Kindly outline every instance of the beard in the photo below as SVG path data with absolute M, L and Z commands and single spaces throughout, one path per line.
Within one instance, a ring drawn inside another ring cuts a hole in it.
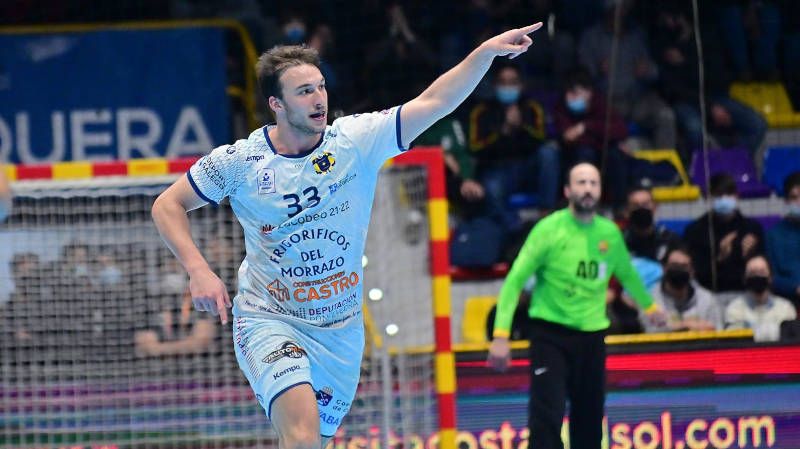
M 287 107 L 287 121 L 293 129 L 302 134 L 311 135 L 318 134 L 325 131 L 326 124 L 322 124 L 322 129 L 316 129 L 315 125 L 308 122 L 310 119 L 307 115 L 303 115 L 292 110 Z
M 589 214 L 593 213 L 597 210 L 598 202 L 595 198 L 589 195 L 584 195 L 582 198 L 576 197 L 570 199 L 572 206 L 576 213 L 583 214 Z M 584 201 L 587 198 L 592 200 L 590 204 L 585 204 Z

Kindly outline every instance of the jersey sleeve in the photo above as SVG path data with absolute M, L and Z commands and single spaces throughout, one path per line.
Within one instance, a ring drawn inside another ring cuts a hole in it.
M 499 293 L 494 324 L 493 337 L 509 337 L 515 311 L 519 300 L 519 296 L 527 282 L 540 266 L 545 258 L 548 246 L 548 222 L 544 221 L 536 225 L 530 233 L 512 266 Z
M 633 298 L 642 310 L 648 311 L 654 303 L 641 278 L 632 263 L 630 255 L 621 233 L 616 229 L 616 236 L 617 244 L 613 247 L 616 249 L 613 255 L 613 259 L 614 274 L 619 280 L 625 289 Z
M 217 204 L 224 198 L 232 194 L 238 186 L 244 180 L 242 175 L 244 166 L 240 154 L 241 150 L 234 145 L 224 145 L 214 149 L 208 154 L 197 161 L 191 166 L 187 174 L 188 179 L 192 187 L 199 196 L 209 203 Z
M 400 112 L 403 106 L 397 106 L 384 111 L 350 115 L 337 120 L 338 132 L 342 133 L 353 145 L 370 167 L 379 168 L 386 160 L 408 150 L 402 146 Z

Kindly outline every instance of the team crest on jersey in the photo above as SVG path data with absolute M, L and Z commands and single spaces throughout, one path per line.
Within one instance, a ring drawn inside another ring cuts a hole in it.
M 268 286 L 268 291 L 271 296 L 276 300 L 280 302 L 288 301 L 290 296 L 288 288 L 282 283 L 279 280 L 275 279 Z
M 325 151 L 319 156 L 311 160 L 317 174 L 324 174 L 330 172 L 335 164 L 335 159 L 332 153 Z
M 602 254 L 606 254 L 609 248 L 609 245 L 607 241 L 603 240 L 601 240 L 598 244 L 598 251 Z
M 258 171 L 258 194 L 270 194 L 276 192 L 275 179 L 275 174 L 274 169 L 270 168 L 263 168 Z
M 333 389 L 327 385 L 319 390 L 315 390 L 316 399 L 319 405 L 323 406 L 327 406 L 333 398 Z

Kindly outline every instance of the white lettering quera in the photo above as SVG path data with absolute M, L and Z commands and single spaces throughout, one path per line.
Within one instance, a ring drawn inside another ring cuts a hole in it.
M 50 113 L 51 134 L 50 151 L 45 154 L 35 154 L 31 148 L 46 148 L 49 143 L 40 141 L 32 142 L 32 137 L 43 135 L 38 129 L 34 135 L 31 129 L 31 117 L 28 111 L 17 111 L 13 117 L 0 117 L 0 159 L 7 160 L 12 153 L 16 153 L 21 163 L 28 164 L 65 161 L 69 148 L 72 160 L 125 160 L 135 157 L 172 157 L 202 153 L 215 146 L 201 114 L 195 106 L 186 105 L 180 109 L 174 128 L 165 130 L 164 120 L 155 110 L 147 108 L 120 108 L 80 109 L 65 111 L 56 110 Z M 166 153 L 162 154 L 158 149 L 167 147 Z

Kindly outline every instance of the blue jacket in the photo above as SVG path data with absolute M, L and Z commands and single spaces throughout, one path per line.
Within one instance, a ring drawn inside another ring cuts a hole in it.
M 767 232 L 767 248 L 768 258 L 772 268 L 773 280 L 773 291 L 780 296 L 791 299 L 797 297 L 797 289 L 800 284 L 800 222 L 793 220 L 783 219 Z

